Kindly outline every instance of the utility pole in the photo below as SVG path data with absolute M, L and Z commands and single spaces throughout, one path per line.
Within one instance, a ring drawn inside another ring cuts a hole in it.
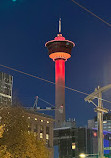
M 89 95 L 85 98 L 85 101 L 88 101 L 89 103 L 91 102 L 97 107 L 93 110 L 95 110 L 96 113 L 97 111 L 97 115 L 98 129 L 98 157 L 100 158 L 104 158 L 104 152 L 103 137 L 103 113 L 108 113 L 109 110 L 105 108 L 103 108 L 102 101 L 102 93 L 107 90 L 111 88 L 111 84 L 108 85 L 101 88 L 100 87 L 100 86 L 97 87 L 94 92 Z M 98 106 L 92 101 L 96 98 L 98 99 Z
M 98 94 L 98 106 L 95 110 L 96 113 L 97 111 L 97 115 L 98 129 L 98 154 L 100 158 L 104 158 L 104 151 L 103 136 L 103 112 L 104 112 L 102 104 L 102 94 L 100 91 Z M 97 90 L 101 89 L 100 88 L 99 85 Z

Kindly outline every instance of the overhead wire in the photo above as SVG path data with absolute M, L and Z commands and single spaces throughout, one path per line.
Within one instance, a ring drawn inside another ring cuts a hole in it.
M 31 74 L 25 72 L 11 67 L 4 65 L 0 64 L 0 66 L 11 70 L 14 71 L 18 72 L 27 76 L 28 76 L 39 79 L 40 80 L 50 83 L 54 85 L 56 84 L 56 83 L 45 79 Z M 86 95 L 90 95 L 86 93 L 75 89 L 71 88 L 65 86 L 65 88 L 70 90 L 75 91 L 82 94 Z M 61 85 L 60 84 L 60 86 L 61 86 Z
M 45 79 L 46 79 L 36 76 L 17 69 L 14 69 L 15 68 L 9 67 L 10 66 L 2 65 L 1 63 L 0 66 L 12 70 L 12 71 L 18 72 L 27 76 L 29 76 L 53 84 L 53 85 L 56 85 L 56 83 L 53 82 Z M 70 87 L 64 86 L 67 89 L 71 90 L 71 91 L 74 91 L 81 94 L 84 94 L 84 95 L 88 96 L 89 94 L 81 91 L 79 90 L 74 89 L 69 87 Z M 99 97 L 95 96 L 95 98 L 101 99 L 102 101 L 108 102 L 108 103 L 111 103 L 111 101 L 102 98 L 99 98 Z M 61 86 L 61 85 L 60 85 Z M 94 96 L 93 96 L 94 97 Z
M 53 107 L 56 107 L 47 101 L 39 97 L 38 98 L 38 99 L 48 104 Z
M 48 104 L 52 107 L 54 108 L 50 110 L 60 110 L 56 108 L 57 107 L 47 101 L 43 99 L 38 96 L 38 99 Z M 42 110 L 47 110 L 45 109 L 41 109 Z M 48 110 L 49 110 L 49 109 L 48 108 Z M 39 110 L 40 110 L 40 109 L 39 109 Z
M 50 81 L 37 76 L 27 73 L 23 71 L 18 70 L 7 66 L 0 64 L 0 66 L 11 70 L 14 71 L 18 72 L 25 75 L 35 78 L 42 80 L 46 82 L 48 82 L 52 84 L 56 84 L 55 83 Z
M 81 8 L 89 13 L 94 16 L 101 21 L 110 27 L 111 27 L 111 24 L 101 18 L 91 11 L 79 3 L 74 0 L 71 0 L 71 1 Z

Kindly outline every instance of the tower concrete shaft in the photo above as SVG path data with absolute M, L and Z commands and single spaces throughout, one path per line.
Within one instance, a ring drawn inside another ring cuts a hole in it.
M 62 34 L 58 34 L 56 38 L 55 36 L 55 39 L 51 41 L 49 41 L 44 45 L 48 48 L 49 56 L 54 62 L 55 60 L 55 104 L 56 108 L 55 113 L 55 127 L 61 127 L 63 123 L 65 120 L 65 61 L 67 61 L 67 59 L 71 57 L 71 51 L 72 49 L 75 45 L 72 41 L 66 40 L 65 37 L 62 36 Z
M 55 114 L 55 118 L 56 118 L 55 122 L 55 126 L 58 127 L 62 126 L 62 124 L 65 120 L 65 60 L 63 59 L 59 59 L 55 60 L 55 103 L 57 111 L 56 109 Z

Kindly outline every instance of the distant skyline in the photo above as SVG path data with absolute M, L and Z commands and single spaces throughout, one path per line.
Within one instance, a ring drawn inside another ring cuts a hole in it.
M 50 40 L 54 39 L 58 32 L 58 23 L 60 16 L 62 20 L 62 33 L 65 38 L 74 42 L 76 47 L 72 49 L 72 56 L 66 63 L 66 86 L 82 91 L 89 94 L 93 92 L 95 88 L 99 85 L 104 86 L 111 83 L 111 27 L 109 27 L 76 5 L 70 0 L 59 0 L 53 1 L 49 0 L 45 1 L 27 0 L 17 0 L 14 2 L 11 0 L 0 0 L 0 53 L 1 55 L 0 60 L 0 64 L 8 66 L 42 78 L 54 82 L 55 74 L 54 66 L 54 62 L 48 57 L 48 52 L 45 43 Z M 55 106 L 55 88 L 52 84 L 20 74 L 2 67 L 0 67 L 0 71 L 8 73 L 14 76 L 14 81 L 13 90 L 19 98 L 24 106 L 33 106 L 35 100 L 35 96 L 42 98 Z M 85 102 L 84 99 L 87 96 L 66 89 L 65 93 L 66 95 L 66 119 L 71 118 L 75 118 L 77 122 L 77 125 L 86 125 L 88 119 L 92 119 L 96 115 L 93 104 Z M 91 0 L 89 1 L 75 0 L 108 22 L 111 23 L 110 17 L 111 13 L 111 1 L 109 0 L 106 2 L 102 0 Z M 111 101 L 111 91 L 106 92 L 103 97 L 103 98 Z M 43 102 L 39 100 L 38 105 L 42 107 L 48 106 Z M 111 109 L 111 104 L 103 102 L 104 107 Z M 54 112 L 49 112 L 50 114 L 54 114 Z

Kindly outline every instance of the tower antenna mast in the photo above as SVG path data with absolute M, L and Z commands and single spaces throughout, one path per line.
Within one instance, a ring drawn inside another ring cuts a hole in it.
M 61 33 L 61 17 L 59 20 L 59 33 Z

